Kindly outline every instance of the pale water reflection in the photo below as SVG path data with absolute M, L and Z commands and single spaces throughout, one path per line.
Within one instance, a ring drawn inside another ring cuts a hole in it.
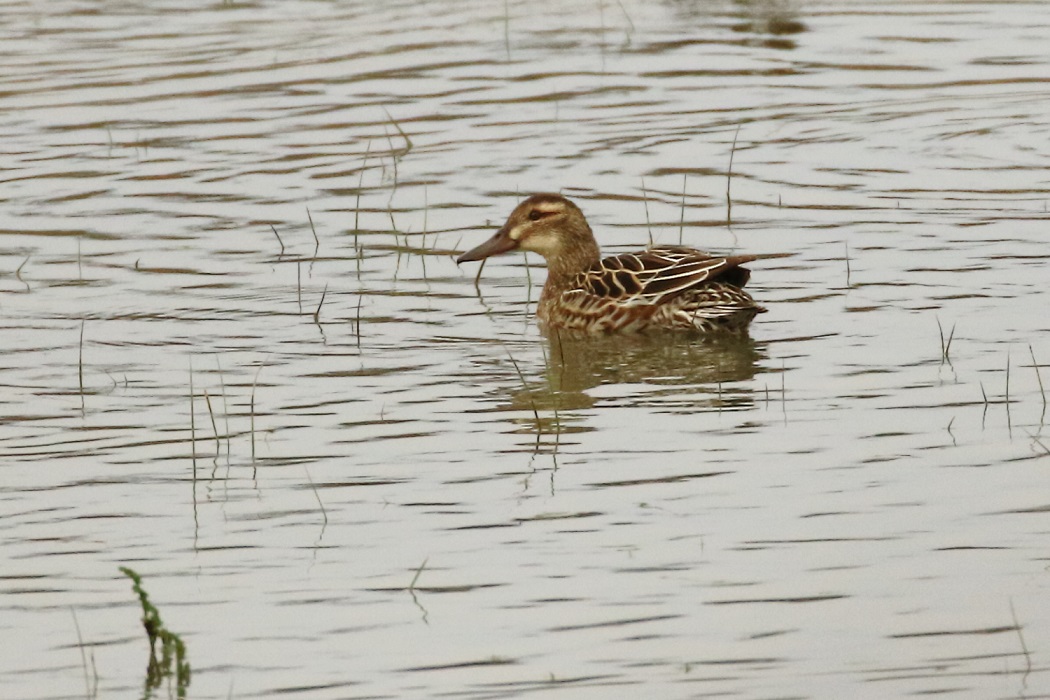
M 1039 3 L 567 2 L 236 3 L 12 2 L 0 8 L 0 523 L 0 698 L 141 696 L 147 648 L 123 565 L 139 571 L 166 624 L 185 639 L 194 671 L 189 697 L 834 697 L 1039 697 L 1049 693 L 1050 461 L 1045 389 L 1050 384 L 1047 281 L 1050 180 L 1050 17 Z M 524 192 L 558 189 L 581 205 L 608 252 L 677 241 L 711 250 L 788 255 L 753 263 L 750 291 L 766 307 L 746 340 L 544 337 L 531 318 L 543 273 L 534 257 L 491 260 L 479 279 L 453 257 L 492 233 Z

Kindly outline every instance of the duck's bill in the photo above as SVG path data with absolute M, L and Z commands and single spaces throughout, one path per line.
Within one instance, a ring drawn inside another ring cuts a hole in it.
M 484 259 L 488 257 L 508 252 L 516 248 L 518 243 L 502 230 L 501 230 L 487 241 L 467 252 L 457 258 L 457 264 L 465 262 L 476 261 Z

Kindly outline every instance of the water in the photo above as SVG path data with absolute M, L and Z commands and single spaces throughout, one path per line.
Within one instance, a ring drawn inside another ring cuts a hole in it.
M 148 652 L 137 603 L 119 565 L 139 571 L 166 624 L 185 639 L 194 671 L 189 697 L 831 697 L 1037 697 L 1050 692 L 1047 521 L 1050 454 L 1042 382 L 1050 383 L 1046 282 L 1050 132 L 1046 11 L 1040 3 L 638 2 L 612 3 L 231 3 L 6 2 L 0 10 L 0 379 L 1 697 L 34 698 L 140 696 Z M 753 264 L 752 294 L 767 307 L 744 343 L 703 343 L 677 338 L 545 339 L 531 318 L 544 274 L 537 258 L 508 257 L 458 269 L 452 256 L 492 234 L 522 193 L 555 189 L 580 203 L 608 252 L 681 241 L 710 250 L 791 254 Z

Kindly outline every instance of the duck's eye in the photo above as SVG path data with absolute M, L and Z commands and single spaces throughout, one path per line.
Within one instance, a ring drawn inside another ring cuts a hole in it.
M 542 217 L 542 213 L 538 210 L 531 210 L 528 215 L 529 220 L 533 221 L 537 221 Z

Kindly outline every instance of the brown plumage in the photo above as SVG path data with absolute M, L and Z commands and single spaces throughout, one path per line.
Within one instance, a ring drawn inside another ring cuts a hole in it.
M 557 194 L 535 194 L 516 206 L 504 226 L 488 241 L 460 256 L 456 263 L 478 260 L 518 249 L 539 253 L 547 260 L 548 274 L 536 314 L 547 327 L 590 332 L 634 332 L 658 329 L 743 333 L 756 314 L 764 311 L 744 289 L 751 272 L 740 265 L 755 260 L 757 256 L 715 256 L 688 247 L 660 246 L 641 251 L 601 258 L 597 244 L 581 210 L 569 200 Z

